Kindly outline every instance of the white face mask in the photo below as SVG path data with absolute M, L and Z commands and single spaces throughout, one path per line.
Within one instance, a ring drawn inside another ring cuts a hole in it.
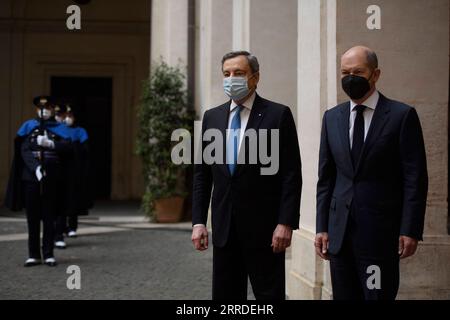
M 42 112 L 42 117 L 41 115 L 41 111 L 40 108 L 37 112 L 39 118 L 41 118 L 45 120 L 48 120 L 52 115 L 52 114 L 51 110 L 47 109 L 43 109 Z
M 72 126 L 74 123 L 74 119 L 69 117 L 66 117 L 64 121 L 67 126 Z
M 251 90 L 248 86 L 248 80 L 252 78 L 255 75 L 253 74 L 248 77 L 249 78 L 240 76 L 232 77 L 227 77 L 223 79 L 223 88 L 225 92 L 232 100 L 237 101 L 238 101 L 244 98 L 249 94 Z
M 56 114 L 55 119 L 58 123 L 63 123 L 64 121 L 64 119 L 60 116 L 57 115 Z

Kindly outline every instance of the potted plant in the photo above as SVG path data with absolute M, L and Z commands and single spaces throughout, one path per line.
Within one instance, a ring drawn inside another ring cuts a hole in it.
M 187 189 L 185 183 L 186 165 L 175 165 L 171 160 L 171 150 L 174 144 L 171 140 L 172 131 L 182 128 L 193 131 L 194 112 L 189 107 L 187 101 L 187 92 L 185 84 L 185 76 L 180 67 L 173 67 L 160 60 L 152 69 L 149 78 L 144 81 L 142 97 L 138 112 L 139 126 L 137 144 L 137 153 L 142 159 L 145 189 L 142 201 L 142 209 L 152 221 L 161 222 L 178 222 L 182 219 L 184 198 L 187 194 Z

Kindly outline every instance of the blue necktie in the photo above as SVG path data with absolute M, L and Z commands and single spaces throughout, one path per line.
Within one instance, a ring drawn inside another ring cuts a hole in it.
M 238 149 L 240 137 L 241 122 L 240 113 L 244 107 L 240 106 L 237 106 L 234 111 L 235 113 L 232 119 L 231 124 L 229 130 L 229 136 L 227 146 L 227 162 L 230 174 L 233 175 L 235 171 L 237 163 L 238 153 Z

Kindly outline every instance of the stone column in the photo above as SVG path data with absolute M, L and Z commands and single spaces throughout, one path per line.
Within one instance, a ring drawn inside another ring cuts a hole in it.
M 233 0 L 233 50 L 243 50 L 250 51 L 250 26 L 251 12 L 250 10 L 251 0 Z M 259 1 L 258 4 L 258 10 L 263 10 L 259 6 Z
M 188 0 L 152 0 L 151 33 L 151 63 L 158 61 L 161 56 L 166 63 L 174 66 L 179 64 L 186 65 L 188 60 Z
M 336 0 L 298 0 L 298 36 L 297 99 L 297 121 L 302 160 L 303 187 L 301 209 L 300 230 L 294 232 L 292 244 L 292 258 L 290 271 L 287 275 L 287 293 L 290 299 L 330 299 L 331 291 L 328 264 L 316 256 L 314 246 L 316 211 L 316 189 L 318 166 L 318 157 L 322 116 L 326 109 L 336 105 Z
M 297 12 L 298 0 L 283 0 L 282 3 L 271 0 L 254 0 L 250 2 L 249 13 L 249 17 L 244 20 L 249 22 L 249 44 L 248 49 L 259 58 L 261 71 L 258 92 L 263 97 L 289 106 L 294 114 L 296 113 L 297 99 L 297 35 L 298 31 L 297 24 L 298 17 Z M 246 28 L 243 28 L 243 36 L 240 38 L 245 38 Z M 235 33 L 235 38 L 238 38 Z
M 198 114 L 202 115 L 205 110 L 219 105 L 228 100 L 223 91 L 222 84 L 221 61 L 224 54 L 232 50 L 233 42 L 233 0 L 225 0 L 219 1 L 207 0 L 197 1 L 197 10 L 196 59 L 197 63 L 196 68 L 196 94 L 195 103 Z

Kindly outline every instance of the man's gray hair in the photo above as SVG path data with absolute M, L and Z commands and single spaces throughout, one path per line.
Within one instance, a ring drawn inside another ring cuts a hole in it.
M 244 56 L 246 57 L 252 73 L 256 73 L 259 72 L 259 63 L 257 57 L 251 54 L 250 52 L 246 51 L 233 51 L 224 55 L 222 59 L 222 67 L 223 69 L 224 62 L 227 60 L 240 56 Z
M 373 69 L 373 70 L 378 68 L 378 58 L 375 52 L 371 50 L 368 50 L 366 51 L 367 55 L 367 62 L 369 67 Z

